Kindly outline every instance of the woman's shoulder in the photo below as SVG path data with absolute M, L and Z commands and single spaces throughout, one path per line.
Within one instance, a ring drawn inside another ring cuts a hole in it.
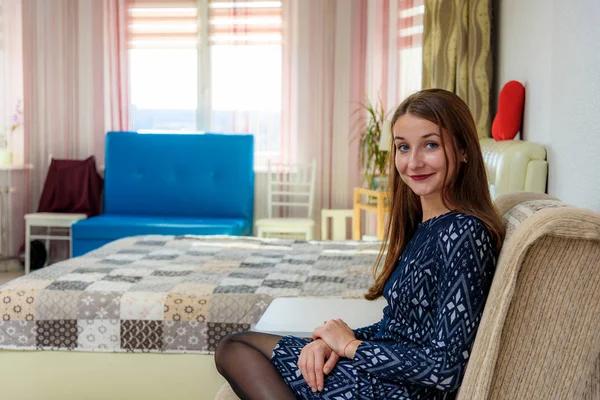
M 451 257 L 452 254 L 456 255 L 455 250 L 460 248 L 469 253 L 474 252 L 480 254 L 487 254 L 493 251 L 492 241 L 490 233 L 485 224 L 478 218 L 472 215 L 458 212 L 451 212 L 436 225 L 437 245 L 437 249 L 444 258 Z
M 490 234 L 484 223 L 478 218 L 472 215 L 456 211 L 450 211 L 435 218 L 424 222 L 426 223 L 430 221 L 430 227 L 438 236 L 440 238 L 445 242 L 449 240 L 455 240 L 468 235 L 482 239 L 489 240 Z

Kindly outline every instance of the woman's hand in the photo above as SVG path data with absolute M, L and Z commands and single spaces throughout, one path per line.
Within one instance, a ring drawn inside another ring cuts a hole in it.
M 325 321 L 323 325 L 316 328 L 313 332 L 312 339 L 321 339 L 336 353 L 341 357 L 346 357 L 344 350 L 345 346 L 351 341 L 356 339 L 353 331 L 345 322 L 340 319 L 332 320 Z
M 304 347 L 302 350 L 298 360 L 298 367 L 308 385 L 314 392 L 323 390 L 324 384 L 324 374 L 331 372 L 338 361 L 340 357 L 322 340 L 315 340 Z

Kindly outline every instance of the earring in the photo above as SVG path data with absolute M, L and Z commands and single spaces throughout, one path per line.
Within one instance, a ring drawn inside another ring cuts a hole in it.
M 467 159 L 465 156 L 462 161 L 463 163 L 467 163 Z

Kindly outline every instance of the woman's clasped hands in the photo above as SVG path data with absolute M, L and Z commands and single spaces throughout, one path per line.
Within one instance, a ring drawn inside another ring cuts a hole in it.
M 303 348 L 298 360 L 298 367 L 308 385 L 314 392 L 323 390 L 324 384 L 324 376 L 332 371 L 340 357 L 353 358 L 356 348 L 360 343 L 356 338 L 353 331 L 345 322 L 340 319 L 326 321 L 314 330 L 312 336 L 313 341 Z

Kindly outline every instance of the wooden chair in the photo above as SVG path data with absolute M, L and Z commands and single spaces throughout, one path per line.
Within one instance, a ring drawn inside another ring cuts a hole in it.
M 281 164 L 269 163 L 267 188 L 268 218 L 256 220 L 257 236 L 264 238 L 272 237 L 287 238 L 291 237 L 312 240 L 315 222 L 313 218 L 313 210 L 316 170 L 316 162 L 314 158 L 310 164 Z

